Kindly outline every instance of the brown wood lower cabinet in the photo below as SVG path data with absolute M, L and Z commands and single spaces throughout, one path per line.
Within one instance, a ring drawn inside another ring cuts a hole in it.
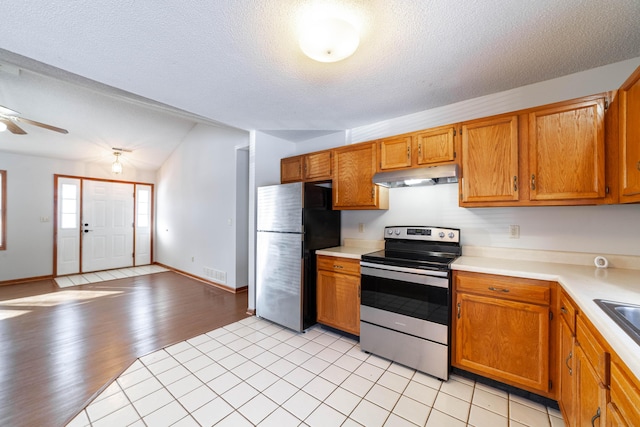
M 550 392 L 550 282 L 456 271 L 454 275 L 455 298 L 454 323 L 453 327 L 454 341 L 452 364 L 457 367 L 508 384 L 549 397 L 554 397 Z
M 360 269 L 359 260 L 346 258 L 317 255 L 317 322 L 359 336 L 360 326 Z

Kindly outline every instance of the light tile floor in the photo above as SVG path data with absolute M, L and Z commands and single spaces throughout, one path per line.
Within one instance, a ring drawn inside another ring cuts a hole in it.
M 362 352 L 358 342 L 317 325 L 301 335 L 254 316 L 240 321 L 144 356 L 136 361 L 71 422 L 68 426 L 272 426 L 412 426 L 445 427 L 471 426 L 478 427 L 555 427 L 564 426 L 560 413 L 556 410 L 455 375 L 445 382 L 379 357 Z
M 143 265 L 145 266 L 140 266 L 102 271 L 81 274 L 56 277 L 55 280 L 56 284 L 61 288 L 105 281 L 150 274 L 168 271 L 168 269 L 158 265 Z

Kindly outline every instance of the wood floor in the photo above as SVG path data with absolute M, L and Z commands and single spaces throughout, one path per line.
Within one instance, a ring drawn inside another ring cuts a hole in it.
M 198 335 L 246 317 L 247 293 L 233 294 L 204 284 L 173 272 L 167 272 L 59 289 L 51 279 L 27 284 L 0 287 L 0 426 L 62 426 L 73 418 L 93 396 L 131 364 L 136 358 L 166 346 Z

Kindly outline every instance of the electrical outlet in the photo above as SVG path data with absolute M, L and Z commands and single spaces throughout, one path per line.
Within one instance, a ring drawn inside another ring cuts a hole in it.
M 509 238 L 514 239 L 519 239 L 520 235 L 520 226 L 518 225 L 510 225 L 509 228 Z
M 359 223 L 358 225 L 358 229 L 359 233 L 364 233 L 365 229 L 365 227 L 364 223 Z

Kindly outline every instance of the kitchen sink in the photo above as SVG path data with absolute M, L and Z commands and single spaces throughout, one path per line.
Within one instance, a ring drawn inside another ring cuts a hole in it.
M 610 317 L 632 338 L 640 345 L 640 305 L 636 305 L 599 299 L 595 299 L 594 302 Z

